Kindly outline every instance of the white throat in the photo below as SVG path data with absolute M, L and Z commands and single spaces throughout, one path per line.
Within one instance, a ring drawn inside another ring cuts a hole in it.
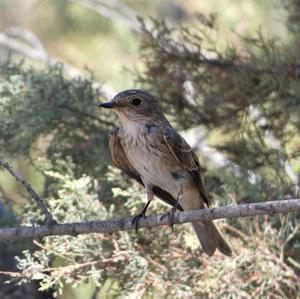
M 134 137 L 140 134 L 144 131 L 146 130 L 145 127 L 145 123 L 143 122 L 136 122 L 128 120 L 127 119 L 124 123 L 123 121 L 123 126 L 125 133 Z

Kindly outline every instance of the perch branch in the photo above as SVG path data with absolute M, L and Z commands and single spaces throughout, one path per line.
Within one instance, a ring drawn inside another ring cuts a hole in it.
M 48 224 L 52 224 L 56 223 L 47 207 L 47 206 L 43 199 L 39 196 L 28 182 L 20 175 L 15 172 L 9 163 L 5 161 L 0 157 L 0 166 L 1 166 L 7 170 L 14 178 L 24 186 L 27 191 L 35 201 L 45 216 L 46 222 Z
M 132 225 L 133 217 L 117 220 L 94 221 L 79 223 L 70 223 L 39 226 L 26 226 L 6 228 L 0 229 L 0 240 L 7 240 L 11 241 L 23 239 L 39 238 L 54 235 L 68 235 L 75 236 L 79 234 L 98 233 L 109 233 L 122 230 L 130 230 L 135 229 L 135 225 Z M 197 221 L 206 221 L 216 219 L 229 218 L 233 218 L 249 216 L 284 213 L 300 211 L 300 199 L 292 199 L 288 200 L 282 200 L 229 206 L 225 207 L 193 210 L 176 213 L 174 217 L 174 223 L 178 224 Z M 162 218 L 162 214 L 140 219 L 139 223 L 139 227 L 149 228 L 163 225 L 167 225 L 169 221 L 167 217 Z

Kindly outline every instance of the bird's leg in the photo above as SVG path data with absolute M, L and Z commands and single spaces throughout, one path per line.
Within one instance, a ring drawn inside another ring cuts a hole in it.
M 169 219 L 169 224 L 173 232 L 174 232 L 174 217 L 177 209 L 179 205 L 179 203 L 182 198 L 183 194 L 183 189 L 181 184 L 179 190 L 179 192 L 178 190 L 176 201 L 172 208 L 165 214 L 160 218 L 162 219 L 167 216 Z
M 152 187 L 146 184 L 145 184 L 147 195 L 148 202 L 147 203 L 143 209 L 142 212 L 137 215 L 133 218 L 132 222 L 133 226 L 135 223 L 135 229 L 137 233 L 138 228 L 138 224 L 140 219 L 142 218 L 146 218 L 146 211 L 150 204 L 153 199 L 153 194 Z

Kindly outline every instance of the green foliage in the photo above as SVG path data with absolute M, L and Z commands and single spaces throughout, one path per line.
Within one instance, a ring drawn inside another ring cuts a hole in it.
M 136 77 L 139 82 L 158 96 L 178 127 L 189 128 L 204 125 L 213 133 L 210 139 L 211 145 L 223 153 L 238 166 L 238 175 L 233 177 L 231 172 L 218 169 L 217 173 L 206 173 L 208 183 L 215 181 L 219 184 L 209 184 L 216 200 L 243 202 L 250 202 L 298 196 L 300 155 L 299 154 L 299 117 L 300 113 L 299 54 L 297 45 L 286 45 L 281 43 L 274 37 L 267 38 L 260 32 L 253 38 L 241 38 L 239 47 L 221 40 L 217 33 L 214 18 L 208 19 L 198 14 L 198 27 L 191 28 L 180 27 L 176 29 L 170 28 L 163 22 L 154 22 L 154 29 L 149 30 L 144 26 L 144 38 L 142 44 L 142 56 L 147 69 Z M 299 215 L 295 214 L 288 217 L 288 221 L 275 217 L 270 220 L 271 225 L 280 237 L 282 244 L 280 253 L 276 247 L 274 251 L 283 260 L 296 259 L 299 264 Z M 229 221 L 246 234 L 253 230 L 253 224 L 248 220 Z M 251 183 L 251 174 L 255 173 L 256 177 Z M 261 220 L 262 225 L 266 225 L 265 220 Z M 299 267 L 295 266 L 295 271 L 299 271 Z M 221 141 L 214 136 L 221 137 Z M 284 287 L 282 292 L 286 294 Z
M 65 284 L 75 285 L 88 281 L 101 288 L 109 280 L 117 283 L 109 294 L 117 298 L 147 294 L 152 297 L 172 297 L 177 298 L 188 297 L 223 298 L 227 295 L 231 298 L 247 298 L 248 294 L 257 294 L 257 298 L 264 298 L 267 294 L 279 298 L 283 292 L 295 299 L 299 291 L 298 279 L 292 268 L 282 262 L 273 251 L 280 247 L 279 240 L 273 236 L 277 233 L 271 228 L 246 235 L 229 226 L 225 226 L 232 232 L 231 242 L 235 249 L 243 248 L 241 253 L 232 258 L 225 258 L 220 254 L 211 259 L 201 254 L 197 242 L 187 227 L 180 226 L 175 236 L 169 228 L 143 230 L 137 235 L 133 232 L 117 232 L 109 235 L 101 234 L 80 235 L 76 237 L 62 236 L 53 236 L 44 238 L 42 243 L 35 242 L 36 250 L 32 253 L 27 250 L 18 258 L 20 271 L 24 275 L 23 282 L 29 279 L 40 280 L 40 290 L 55 288 L 58 295 L 61 293 Z M 84 221 L 117 217 L 118 212 L 113 205 L 106 209 L 96 194 L 98 186 L 97 180 L 86 176 L 76 179 L 74 173 L 75 166 L 69 159 L 67 162 L 59 159 L 55 167 L 49 166 L 44 168 L 45 174 L 56 181 L 56 195 L 47 199 L 54 217 L 61 222 Z M 142 199 L 134 185 L 123 192 L 116 188 L 113 193 L 124 201 L 124 208 L 129 207 L 126 213 L 135 212 L 138 204 Z M 39 211 L 33 212 L 32 206 L 27 206 L 31 213 L 26 213 L 23 222 L 28 223 L 39 218 Z M 110 171 L 107 176 L 119 178 L 115 171 Z M 64 175 L 56 170 L 57 168 L 66 170 Z M 160 208 L 156 203 L 154 210 Z
M 41 290 L 46 290 L 55 287 L 59 293 L 64 283 L 71 283 L 73 284 L 84 279 L 91 278 L 97 286 L 107 277 L 101 268 L 96 269 L 97 261 L 102 260 L 104 256 L 111 255 L 111 249 L 105 237 L 100 235 L 93 234 L 89 235 L 81 235 L 77 237 L 53 237 L 45 238 L 42 245 L 36 242 L 38 250 L 31 254 L 28 250 L 23 253 L 23 257 L 19 259 L 19 268 L 30 274 L 23 278 L 37 279 L 41 279 Z M 53 195 L 47 198 L 50 208 L 55 219 L 60 222 L 75 222 L 86 221 L 96 219 L 104 219 L 112 217 L 111 212 L 104 207 L 100 200 L 98 200 L 95 190 L 98 188 L 97 181 L 87 176 L 82 176 L 76 180 L 74 172 L 76 166 L 69 158 L 67 161 L 59 160 L 56 161 L 57 167 L 50 167 L 49 163 L 42 163 L 43 165 L 48 164 L 48 167 L 44 168 L 45 175 L 50 178 L 57 189 Z M 33 218 L 39 221 L 41 216 L 38 210 L 34 211 L 30 205 L 24 208 L 29 211 L 24 216 L 23 223 L 31 224 Z M 64 174 L 57 172 L 56 168 L 65 170 Z
M 171 29 L 162 22 L 154 22 L 154 29 L 143 28 L 142 58 L 145 64 L 145 72 L 137 74 L 140 84 L 156 94 L 176 127 L 181 129 L 196 128 L 202 124 L 209 130 L 211 147 L 223 151 L 239 170 L 235 173 L 228 167 L 206 170 L 205 175 L 209 191 L 216 205 L 265 200 L 297 196 L 297 182 L 288 172 L 288 165 L 299 178 L 299 117 L 300 98 L 297 49 L 281 44 L 273 38 L 266 39 L 260 32 L 255 38 L 242 41 L 240 48 L 220 40 L 212 20 L 199 15 L 196 27 Z M 176 235 L 167 227 L 139 231 L 137 235 L 133 232 L 118 232 L 111 234 L 91 234 L 74 237 L 53 236 L 34 243 L 34 247 L 24 251 L 18 259 L 18 266 L 24 281 L 38 279 L 42 290 L 55 289 L 58 296 L 66 283 L 75 286 L 86 281 L 101 288 L 108 283 L 112 284 L 111 297 L 218 298 L 298 298 L 300 293 L 299 284 L 300 259 L 299 214 L 291 215 L 229 221 L 221 226 L 225 231 L 235 253 L 234 257 L 229 258 L 219 255 L 209 259 L 201 253 L 193 233 L 188 225 L 176 227 Z M 60 66 L 41 70 L 27 68 L 22 64 L 8 63 L 0 67 L 0 142 L 1 154 L 22 157 L 29 163 L 33 164 L 45 178 L 43 194 L 54 216 L 59 222 L 82 221 L 123 217 L 137 213 L 143 205 L 144 191 L 121 176 L 119 172 L 109 167 L 106 137 L 115 120 L 114 116 L 96 110 L 96 104 L 101 94 L 92 79 L 66 79 Z M 26 205 L 21 218 L 23 224 L 40 223 L 43 216 L 34 204 Z M 157 201 L 151 207 L 154 212 L 161 211 L 163 206 Z M 222 136 L 221 141 L 213 136 Z
M 299 37 L 300 29 L 300 15 L 299 10 L 300 6 L 299 1 L 295 0 L 284 0 L 282 1 L 289 13 L 288 20 L 289 29 L 293 32 L 295 36 L 295 40 L 298 44 L 299 41 L 296 39 Z
M 286 194 L 293 196 L 296 182 L 291 180 L 286 174 L 285 168 L 287 162 L 296 165 L 300 163 L 299 152 L 299 129 L 300 99 L 298 57 L 297 48 L 287 47 L 274 38 L 266 39 L 260 32 L 255 38 L 242 40 L 242 50 L 238 49 L 233 45 L 222 46 L 219 38 L 214 27 L 214 19 L 206 19 L 199 14 L 197 27 L 192 29 L 181 27 L 177 29 L 170 29 L 164 22 L 155 22 L 154 29 L 149 30 L 144 26 L 144 38 L 142 44 L 142 54 L 146 67 L 145 73 L 138 74 L 138 81 L 158 96 L 167 111 L 173 118 L 177 125 L 184 129 L 202 125 L 223 135 L 222 142 L 214 142 L 214 147 L 224 152 L 234 162 L 248 170 L 253 170 L 264 179 L 275 184 L 277 189 L 279 184 Z
M 0 132 L 1 138 L 0 143 L 1 151 L 5 154 L 30 156 L 30 150 L 41 150 L 37 143 L 42 142 L 47 152 L 47 156 L 50 160 L 57 153 L 64 156 L 70 155 L 75 162 L 79 173 L 85 172 L 96 174 L 107 164 L 107 148 L 104 141 L 107 131 L 107 126 L 112 124 L 107 115 L 101 114 L 96 115 L 97 103 L 101 95 L 99 89 L 93 87 L 92 77 L 88 79 L 66 79 L 63 75 L 63 68 L 58 65 L 52 68 L 38 72 L 30 68 L 23 67 L 22 64 L 6 64 L 0 68 L 0 101 L 1 121 Z

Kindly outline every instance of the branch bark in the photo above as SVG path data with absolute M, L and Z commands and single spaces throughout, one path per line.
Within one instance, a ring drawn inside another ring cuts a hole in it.
M 70 223 L 39 226 L 26 226 L 6 228 L 0 229 L 0 240 L 5 241 L 11 241 L 23 239 L 41 238 L 42 237 L 54 235 L 66 235 L 77 236 L 78 234 L 99 233 L 109 233 L 122 230 L 130 230 L 135 229 L 135 225 L 132 224 L 133 220 L 133 217 L 117 220 L 95 221 L 76 223 Z M 268 215 L 300 211 L 300 199 L 292 199 L 288 200 L 282 200 L 229 206 L 225 207 L 204 209 L 179 212 L 174 215 L 174 223 L 178 224 L 197 221 L 207 221 L 215 219 L 245 217 L 245 216 Z M 162 218 L 163 214 L 160 214 L 140 219 L 139 226 L 141 228 L 149 228 L 164 225 L 168 225 L 169 221 L 168 217 Z
M 31 59 L 44 63 L 51 66 L 61 64 L 66 75 L 72 78 L 84 78 L 82 71 L 71 65 L 55 57 L 50 55 L 44 48 L 42 44 L 36 36 L 32 32 L 26 31 L 26 35 L 22 35 L 23 40 L 25 39 L 26 43 L 21 41 L 16 38 L 18 33 L 19 33 L 23 30 L 18 28 L 18 31 L 13 27 L 14 36 L 13 37 L 6 33 L 0 33 L 0 44 L 9 49 L 20 53 Z M 109 85 L 103 84 L 99 82 L 95 82 L 94 87 L 96 88 L 100 88 L 105 97 L 110 98 L 116 93 Z M 11 32 L 11 27 L 6 31 Z M 30 40 L 26 39 L 30 35 Z M 34 44 L 31 40 L 35 39 Z
M 102 16 L 111 20 L 121 22 L 127 26 L 134 31 L 140 33 L 141 31 L 140 25 L 137 18 L 138 14 L 137 12 L 125 4 L 120 1 L 111 0 L 109 1 L 77 0 L 69 0 L 79 4 L 86 7 L 91 10 Z
M 35 201 L 45 216 L 46 223 L 49 224 L 53 224 L 57 222 L 53 219 L 53 218 L 46 204 L 43 199 L 39 196 L 28 182 L 20 175 L 15 172 L 8 162 L 4 161 L 0 155 L 0 166 L 1 166 L 7 170 L 14 178 L 24 186 L 27 191 Z

